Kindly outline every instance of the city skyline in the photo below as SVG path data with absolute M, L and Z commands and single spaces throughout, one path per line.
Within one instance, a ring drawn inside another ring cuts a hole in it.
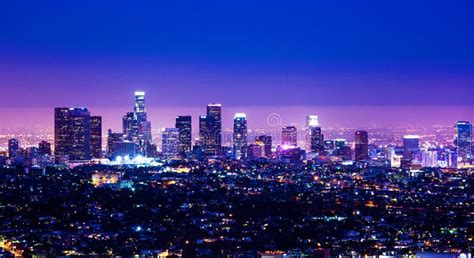
M 23 257 L 254 257 L 259 258 L 312 257 L 316 258 L 361 257 L 473 258 L 474 153 L 473 136 L 474 108 L 474 0 L 327 1 L 319 0 L 262 0 L 92 1 L 0 1 L 0 227 L 0 257 Z

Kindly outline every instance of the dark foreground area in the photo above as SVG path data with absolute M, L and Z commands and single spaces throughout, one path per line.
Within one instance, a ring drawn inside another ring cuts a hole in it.
M 428 170 L 412 175 L 406 171 L 387 168 L 368 168 L 360 169 L 355 166 L 331 165 L 317 166 L 310 164 L 295 165 L 261 162 L 254 162 L 247 164 L 218 162 L 206 164 L 168 164 L 161 167 L 145 168 L 95 166 L 78 167 L 72 170 L 53 168 L 43 169 L 0 168 L 0 239 L 4 250 L 24 254 L 46 254 L 53 255 L 80 254 L 121 255 L 166 253 L 185 256 L 254 255 L 266 251 L 313 255 L 360 254 L 412 254 L 420 252 L 469 252 L 469 232 L 472 232 L 472 188 L 474 176 L 471 171 L 452 171 Z

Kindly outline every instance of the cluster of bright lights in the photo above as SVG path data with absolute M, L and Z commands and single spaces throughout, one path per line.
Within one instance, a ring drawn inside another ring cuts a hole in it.
M 158 162 L 153 158 L 145 157 L 141 155 L 138 155 L 132 158 L 128 155 L 125 155 L 121 156 L 117 156 L 115 160 L 111 160 L 107 163 L 111 165 L 127 165 L 148 166 L 158 166 L 163 164 L 159 162 Z
M 288 150 L 297 148 L 298 147 L 291 145 L 287 145 L 285 144 L 280 146 L 282 150 Z

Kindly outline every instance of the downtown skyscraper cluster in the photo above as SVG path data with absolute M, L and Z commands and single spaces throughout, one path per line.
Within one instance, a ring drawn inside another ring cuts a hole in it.
M 55 108 L 55 149 L 56 161 L 61 161 L 65 156 L 69 160 L 86 160 L 106 157 L 111 160 L 128 158 L 132 159 L 137 156 L 154 158 L 159 157 L 166 159 L 197 159 L 218 158 L 243 159 L 276 158 L 293 162 L 306 159 L 325 157 L 362 162 L 375 158 L 374 154 L 371 150 L 368 131 L 359 130 L 354 133 L 354 142 L 352 146 L 344 139 L 325 139 L 317 115 L 307 115 L 305 124 L 303 144 L 301 145 L 298 138 L 298 127 L 291 125 L 281 127 L 281 143 L 277 145 L 271 135 L 256 135 L 254 140 L 249 140 L 247 117 L 246 113 L 235 113 L 233 122 L 232 144 L 226 147 L 222 143 L 222 105 L 213 103 L 206 106 L 206 114 L 198 116 L 198 136 L 193 146 L 192 117 L 188 115 L 177 115 L 174 128 L 163 128 L 162 133 L 161 152 L 157 152 L 157 146 L 153 143 L 151 122 L 147 118 L 145 99 L 145 92 L 137 91 L 134 95 L 134 110 L 123 115 L 122 124 L 122 132 L 113 132 L 109 130 L 107 137 L 107 152 L 102 156 L 101 145 L 101 121 L 100 117 L 91 116 L 86 108 Z M 470 162 L 472 153 L 472 125 L 466 121 L 460 121 L 455 124 L 454 143 L 457 151 L 453 155 L 435 150 L 420 151 L 419 137 L 415 135 L 408 135 L 404 137 L 402 149 L 393 148 L 388 150 L 386 156 L 392 166 L 403 166 L 417 164 L 424 166 L 437 166 L 439 157 L 447 161 L 448 166 L 456 166 L 457 161 L 465 163 Z
M 91 116 L 87 108 L 70 108 L 62 107 L 60 108 L 55 108 L 54 114 L 55 124 L 54 140 L 55 144 L 54 154 L 57 162 L 88 160 L 92 158 L 100 158 L 102 154 L 102 118 L 99 116 Z
M 148 118 L 144 91 L 137 91 L 134 95 L 133 111 L 126 113 L 122 119 L 122 129 L 119 133 L 108 129 L 105 152 L 102 148 L 102 117 L 92 116 L 86 107 L 59 107 L 54 109 L 54 144 L 43 141 L 36 147 L 32 147 L 22 150 L 17 139 L 11 139 L 8 144 L 10 163 L 48 165 L 53 161 L 61 164 L 104 159 L 130 161 L 137 157 L 168 160 L 177 159 L 195 159 L 199 160 L 216 159 L 252 160 L 261 158 L 282 160 L 288 162 L 297 162 L 305 160 L 337 161 L 374 162 L 385 160 L 393 167 L 456 167 L 460 165 L 471 164 L 472 156 L 472 124 L 467 121 L 459 121 L 455 123 L 453 146 L 440 148 L 431 147 L 422 149 L 419 135 L 405 135 L 401 146 L 391 144 L 385 147 L 372 145 L 367 130 L 355 130 L 353 143 L 341 138 L 325 139 L 318 115 L 307 115 L 304 127 L 300 128 L 294 125 L 277 125 L 276 131 L 253 135 L 249 133 L 248 116 L 240 111 L 233 116 L 232 139 L 230 144 L 223 144 L 222 115 L 222 105 L 213 103 L 206 106 L 206 114 L 198 116 L 198 137 L 193 140 L 193 126 L 192 115 L 176 115 L 174 127 L 161 129 L 161 152 L 153 141 L 152 134 L 152 125 Z M 275 139 L 279 132 L 281 141 Z

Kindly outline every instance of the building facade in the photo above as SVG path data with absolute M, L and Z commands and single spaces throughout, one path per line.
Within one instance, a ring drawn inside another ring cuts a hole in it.
M 309 153 L 314 153 L 321 154 L 324 150 L 324 138 L 323 136 L 321 127 L 319 125 L 319 120 L 317 115 L 308 115 L 306 118 L 306 130 L 305 141 L 306 151 Z
M 355 159 L 356 161 L 360 161 L 367 160 L 368 156 L 368 132 L 366 131 L 356 131 L 355 134 L 355 146 L 354 151 Z
M 55 156 L 58 161 L 67 161 L 90 160 L 91 156 L 90 150 L 91 150 L 90 114 L 87 108 L 55 108 L 55 131 L 54 135 L 55 143 Z
M 179 155 L 179 129 L 177 128 L 164 128 L 162 134 L 162 153 L 164 158 L 169 159 L 177 158 Z
M 175 126 L 179 131 L 179 153 L 181 157 L 184 157 L 186 153 L 192 150 L 192 117 L 190 116 L 179 116 L 177 117 L 176 118 Z
M 284 145 L 290 146 L 297 147 L 297 128 L 294 126 L 287 126 L 282 128 L 282 139 L 281 144 Z
M 91 116 L 90 121 L 90 133 L 91 137 L 90 144 L 91 148 L 90 152 L 91 158 L 100 159 L 102 156 L 102 117 L 100 116 Z
M 472 157 L 472 123 L 465 121 L 459 121 L 455 124 L 454 139 L 454 143 L 456 147 L 458 155 L 458 161 L 463 162 L 469 162 Z
M 235 158 L 239 159 L 245 157 L 247 150 L 247 123 L 246 114 L 244 113 L 236 113 L 234 117 L 233 132 L 233 146 L 234 154 Z

